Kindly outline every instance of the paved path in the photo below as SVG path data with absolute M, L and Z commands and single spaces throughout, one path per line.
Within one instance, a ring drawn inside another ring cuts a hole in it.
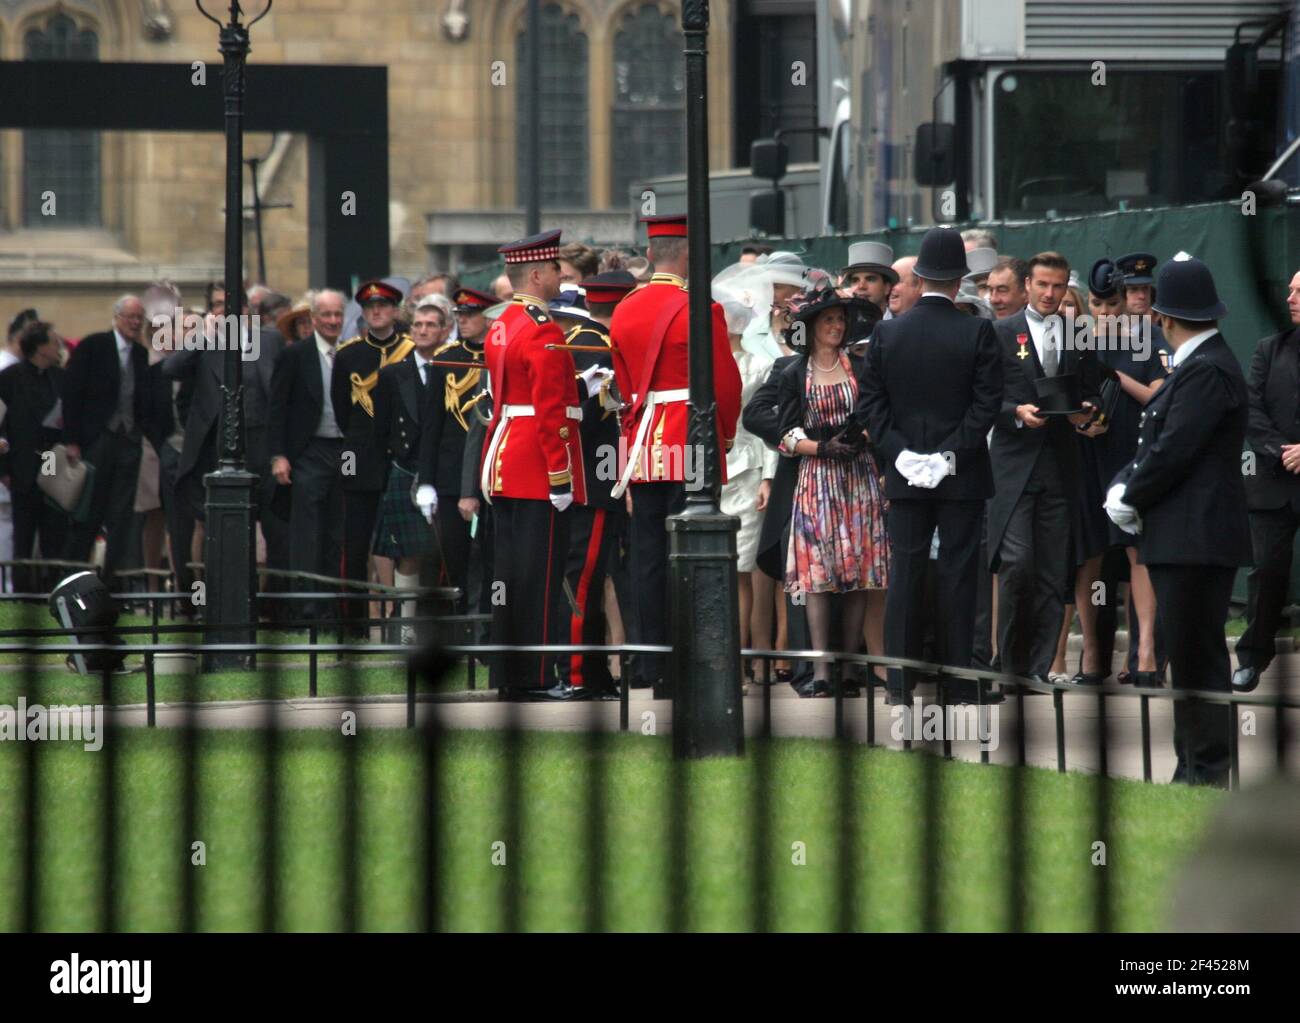
M 202 703 L 191 710 L 196 727 L 248 729 L 274 725 L 283 729 L 341 729 L 344 712 L 355 711 L 357 729 L 405 727 L 407 710 L 403 696 L 349 699 L 333 697 L 279 701 L 241 701 Z M 417 724 L 434 715 L 439 726 L 450 729 L 502 729 L 511 727 L 558 731 L 618 730 L 620 705 L 611 702 L 570 705 L 503 704 L 483 692 L 421 698 L 417 706 Z M 952 755 L 963 760 L 979 761 L 982 748 L 976 734 L 987 736 L 991 763 L 1016 762 L 1017 707 L 1014 699 L 988 709 L 988 723 L 978 732 L 973 708 L 961 708 L 964 717 L 951 721 Z M 1140 779 L 1144 774 L 1139 700 L 1130 696 L 1106 700 L 1108 765 L 1111 774 Z M 771 731 L 777 737 L 833 738 L 835 728 L 834 701 L 798 699 L 789 687 L 779 686 L 771 692 Z M 1098 706 L 1095 691 L 1068 693 L 1062 698 L 1067 769 L 1096 772 L 1098 763 Z M 1249 722 L 1243 707 L 1238 750 L 1243 783 L 1269 775 L 1275 763 L 1275 711 L 1260 708 Z M 1058 766 L 1055 715 L 1051 696 L 1031 696 L 1024 699 L 1027 763 L 1054 769 Z M 1168 781 L 1174 768 L 1171 701 L 1150 699 L 1151 774 L 1154 781 Z M 629 729 L 636 734 L 669 735 L 672 727 L 672 703 L 653 700 L 648 690 L 633 691 L 629 704 Z M 879 691 L 873 709 L 876 744 L 902 749 L 908 722 L 900 709 L 886 706 Z M 1278 658 L 1258 688 L 1257 695 L 1275 695 L 1285 678 L 1293 695 L 1300 696 L 1300 655 L 1290 654 Z M 867 740 L 867 700 L 844 700 L 845 733 L 853 741 Z M 753 686 L 744 701 L 746 735 L 760 735 L 763 719 L 763 692 Z M 163 728 L 183 725 L 188 708 L 159 703 L 156 722 Z M 110 710 L 114 723 L 141 727 L 147 722 L 143 705 Z M 1300 764 L 1300 710 L 1289 711 L 1292 764 Z M 913 709 L 912 734 L 922 746 L 926 709 Z M 933 698 L 932 686 L 919 690 L 926 702 Z

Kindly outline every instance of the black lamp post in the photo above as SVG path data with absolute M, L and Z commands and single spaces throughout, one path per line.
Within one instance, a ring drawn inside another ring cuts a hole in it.
M 258 478 L 246 470 L 242 372 L 242 329 L 217 331 L 224 344 L 219 468 L 207 476 L 205 565 L 207 641 L 213 643 L 253 643 L 254 635 L 255 558 L 253 490 Z M 222 57 L 226 144 L 225 255 L 224 272 L 227 326 L 232 309 L 242 324 L 243 266 L 242 182 L 243 164 L 243 105 L 246 59 L 250 49 L 249 28 L 269 12 L 272 0 L 253 21 L 243 24 L 240 0 L 229 0 L 229 21 L 223 24 L 205 10 L 201 0 L 195 0 L 198 11 L 220 27 L 219 46 Z M 247 654 L 208 654 L 204 654 L 204 671 L 246 667 L 251 659 Z
M 672 604 L 670 668 L 673 680 L 673 735 L 675 756 L 688 758 L 743 754 L 744 738 L 740 678 L 738 582 L 736 572 L 738 519 L 720 513 L 720 446 L 716 426 L 712 339 L 707 83 L 707 36 L 709 13 L 707 0 L 684 0 L 681 21 L 685 35 L 689 276 L 689 374 L 690 406 L 687 498 L 685 512 L 668 520 Z

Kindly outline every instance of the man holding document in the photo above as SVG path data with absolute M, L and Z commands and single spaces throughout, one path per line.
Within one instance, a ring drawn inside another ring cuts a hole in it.
M 1218 330 L 1216 322 L 1227 314 L 1208 268 L 1195 258 L 1168 262 L 1160 271 L 1154 313 L 1174 354 L 1171 375 L 1143 412 L 1135 460 L 1116 476 L 1107 494 L 1106 513 L 1119 527 L 1138 536 L 1138 559 L 1149 568 L 1175 688 L 1230 692 L 1231 669 L 1223 630 L 1237 567 L 1250 564 L 1252 554 L 1241 460 L 1248 417 L 1247 387 L 1237 359 Z M 1229 705 L 1179 701 L 1175 705 L 1176 782 L 1228 787 L 1233 716 Z

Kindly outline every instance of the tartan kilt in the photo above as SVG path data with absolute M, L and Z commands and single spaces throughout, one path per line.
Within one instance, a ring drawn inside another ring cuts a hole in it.
M 389 558 L 417 557 L 433 553 L 435 548 L 433 527 L 427 522 L 412 500 L 412 490 L 416 475 L 393 463 L 390 469 L 387 485 L 382 497 L 372 545 L 373 554 Z

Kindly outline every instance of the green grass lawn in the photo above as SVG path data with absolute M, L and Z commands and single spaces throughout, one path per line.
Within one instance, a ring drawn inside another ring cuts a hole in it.
M 682 809 L 674 809 L 674 766 L 666 739 L 624 735 L 524 734 L 519 740 L 520 814 L 518 838 L 510 839 L 503 804 L 507 758 L 502 734 L 469 732 L 443 736 L 434 818 L 438 827 L 440 928 L 457 931 L 503 930 L 510 886 L 518 894 L 519 926 L 526 930 L 666 930 L 678 923 L 691 930 L 751 930 L 764 894 L 772 930 L 813 931 L 839 927 L 842 893 L 850 891 L 849 922 L 856 930 L 914 930 L 921 926 L 921 785 L 926 757 L 813 740 L 752 742 L 744 759 L 696 762 L 679 769 Z M 261 733 L 203 732 L 199 738 L 198 825 L 193 835 L 181 834 L 178 734 L 137 730 L 116 737 L 118 881 L 112 890 L 123 930 L 170 930 L 178 926 L 181 872 L 194 871 L 201 930 L 244 930 L 258 927 L 265 750 Z M 359 926 L 367 931 L 417 929 L 424 873 L 419 844 L 421 754 L 414 733 L 380 731 L 349 739 L 329 732 L 290 732 L 279 737 L 279 803 L 275 818 L 280 930 L 332 930 L 342 922 L 343 745 L 354 742 L 358 760 Z M 1094 885 L 1106 871 L 1119 930 L 1162 928 L 1171 884 L 1223 794 L 1189 788 L 1110 781 L 1114 823 L 1104 868 L 1092 866 L 1094 778 L 1032 769 L 1025 771 L 1029 827 L 1026 868 L 1027 926 L 1036 930 L 1090 930 Z M 941 789 L 937 866 L 939 927 L 959 931 L 1001 930 L 1009 925 L 1009 768 L 935 761 Z M 48 743 L 40 748 L 39 923 L 44 930 L 97 930 L 103 773 L 110 760 L 68 743 Z M 0 746 L 0 892 L 23 891 L 19 746 Z M 671 824 L 684 821 L 684 856 L 674 889 Z M 0 931 L 19 926 L 19 901 L 0 898 Z M 766 761 L 766 813 L 756 807 L 760 760 Z M 207 865 L 190 866 L 190 846 L 197 839 L 206 844 Z M 508 841 L 505 865 L 492 864 L 493 842 Z M 588 828 L 594 819 L 605 822 L 594 856 Z M 604 811 L 593 814 L 588 786 L 595 783 Z M 800 842 L 806 862 L 793 863 Z

